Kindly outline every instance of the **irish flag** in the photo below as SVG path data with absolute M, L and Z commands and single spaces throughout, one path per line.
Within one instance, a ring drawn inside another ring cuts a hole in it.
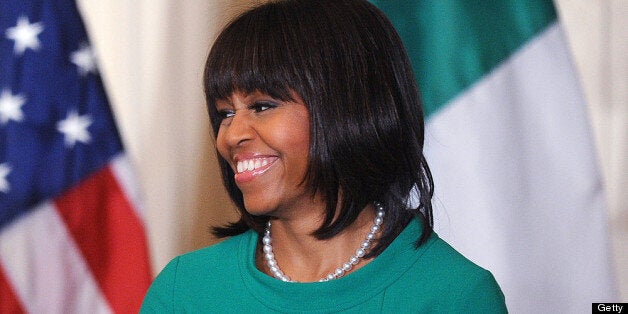
M 510 311 L 514 313 L 589 313 L 592 302 L 607 302 L 616 300 L 613 278 L 611 273 L 603 187 L 597 164 L 585 103 L 556 12 L 551 1 L 541 0 L 519 1 L 515 0 L 473 1 L 447 0 L 401 1 L 373 0 L 393 22 L 403 38 L 412 61 L 428 117 L 426 136 L 427 158 L 434 174 L 436 231 L 463 254 L 478 264 L 492 271 L 503 290 Z

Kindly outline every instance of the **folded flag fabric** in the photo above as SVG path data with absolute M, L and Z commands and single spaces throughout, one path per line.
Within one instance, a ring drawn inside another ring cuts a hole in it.
M 440 236 L 478 264 L 492 271 L 503 289 L 509 310 L 515 313 L 585 313 L 593 303 L 614 300 L 616 293 L 611 273 L 604 194 L 584 101 L 563 32 L 551 0 L 499 0 L 477 1 L 437 0 L 397 1 L 373 0 L 392 20 L 406 44 L 429 118 L 426 129 L 426 155 L 434 175 L 436 229 Z
M 0 313 L 128 313 L 137 312 L 152 278 L 150 268 L 143 214 L 139 205 L 135 184 L 96 65 L 95 57 L 75 3 L 71 0 L 2 0 L 0 4 L 0 298 Z

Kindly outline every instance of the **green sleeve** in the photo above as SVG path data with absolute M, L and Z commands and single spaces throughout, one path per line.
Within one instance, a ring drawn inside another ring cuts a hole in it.
M 174 296 L 176 277 L 179 259 L 178 257 L 170 261 L 155 279 L 151 285 L 143 301 L 140 313 L 144 314 L 151 313 L 174 313 Z
M 468 279 L 465 286 L 454 304 L 452 304 L 451 313 L 508 313 L 505 302 L 505 298 L 498 284 L 490 272 L 484 271 Z

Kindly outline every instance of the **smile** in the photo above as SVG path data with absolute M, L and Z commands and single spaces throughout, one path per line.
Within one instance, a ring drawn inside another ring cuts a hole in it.
M 248 182 L 252 180 L 256 177 L 266 172 L 279 157 L 273 156 L 271 157 L 258 157 L 249 159 L 239 160 L 236 164 L 236 168 L 235 179 L 237 183 L 244 183 Z
M 266 157 L 262 158 L 257 158 L 238 161 L 236 167 L 237 173 L 241 173 L 249 171 L 260 170 L 266 167 L 278 158 L 276 157 Z

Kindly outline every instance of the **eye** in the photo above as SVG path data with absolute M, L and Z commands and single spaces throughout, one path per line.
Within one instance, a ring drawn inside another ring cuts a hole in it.
M 222 110 L 218 110 L 217 114 L 220 121 L 224 121 L 224 120 L 232 117 L 235 115 L 235 111 L 233 110 L 224 109 Z
M 249 106 L 249 108 L 257 113 L 265 111 L 269 109 L 276 108 L 277 104 L 271 101 L 257 101 Z

